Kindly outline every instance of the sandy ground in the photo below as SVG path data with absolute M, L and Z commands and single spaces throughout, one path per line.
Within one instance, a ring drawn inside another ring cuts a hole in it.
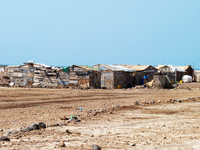
M 170 89 L 135 89 L 135 88 L 123 90 L 123 89 L 110 90 L 100 89 L 81 90 L 71 89 L 43 89 L 9 88 L 0 88 L 0 136 L 9 131 L 18 131 L 27 127 L 34 123 L 43 122 L 49 126 L 45 129 L 23 132 L 19 132 L 14 134 L 8 135 L 10 142 L 0 141 L 0 149 L 14 149 L 18 150 L 37 149 L 74 149 L 91 150 L 93 144 L 99 145 L 103 150 L 126 149 L 175 149 L 200 149 L 200 88 L 200 84 L 187 88 L 191 85 L 178 85 L 182 88 Z M 82 122 L 73 122 L 69 123 L 61 118 L 68 118 L 75 114 Z M 59 143 L 64 141 L 65 147 L 60 147 Z M 140 105 L 134 105 L 137 100 Z M 60 126 L 53 126 L 58 123 Z M 76 109 L 83 108 L 83 110 Z M 155 103 L 150 102 L 155 101 Z

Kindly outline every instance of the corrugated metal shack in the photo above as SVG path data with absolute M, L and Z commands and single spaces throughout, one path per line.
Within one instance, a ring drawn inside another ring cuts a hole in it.
M 74 86 L 82 88 L 100 88 L 100 86 L 101 72 L 97 69 L 93 68 L 89 66 L 84 66 L 72 65 L 74 66 L 63 68 L 63 69 L 67 74 L 68 72 L 69 80 L 69 86 Z
M 134 79 L 135 81 L 133 82 L 137 85 L 142 85 L 143 83 L 142 84 L 144 76 L 147 76 L 147 82 L 153 79 L 153 76 L 157 74 L 157 69 L 154 67 L 150 65 L 119 65 L 136 71 L 135 73 Z
M 172 72 L 176 73 L 175 74 L 175 82 L 182 80 L 183 75 L 185 75 L 186 71 L 183 70 L 175 66 L 169 65 L 167 65 L 171 68 Z
M 194 75 L 194 69 L 190 66 L 192 65 L 189 65 L 185 66 L 177 66 L 175 67 L 185 71 L 184 75 L 190 75 L 192 78 Z
M 200 82 L 200 70 L 195 70 L 194 72 L 195 80 L 193 81 L 197 82 Z
M 188 73 L 185 72 L 187 71 L 185 71 L 180 67 L 178 67 L 170 65 L 159 65 L 155 68 L 157 68 L 160 74 L 167 75 L 170 81 L 173 83 L 176 81 L 178 81 L 182 80 L 182 76 Z
M 136 71 L 127 68 L 125 67 L 114 65 L 109 65 L 100 64 L 93 66 L 93 67 L 102 71 L 101 80 L 101 88 L 129 88 L 134 86 L 133 79 L 133 73 Z

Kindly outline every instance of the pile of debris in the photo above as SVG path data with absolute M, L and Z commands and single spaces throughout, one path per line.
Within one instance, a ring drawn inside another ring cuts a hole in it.
M 57 77 L 58 75 L 58 71 L 60 68 L 48 66 L 43 64 L 29 63 L 24 63 L 23 65 L 13 66 L 8 66 L 6 69 L 6 74 L 10 79 L 10 84 L 11 86 L 20 87 L 51 87 L 56 86 L 58 85 L 58 81 Z
M 172 89 L 173 87 L 173 86 L 169 79 L 167 75 L 154 75 L 154 79 L 147 83 L 146 82 L 146 87 L 150 88 L 149 87 L 163 88 Z
M 29 63 L 23 63 L 23 65 L 11 66 L 6 67 L 4 71 L 2 76 L 0 76 L 0 85 L 2 81 L 2 84 L 6 82 L 8 86 L 9 85 L 15 87 L 46 87 L 50 88 L 63 87 L 68 87 L 73 86 L 71 87 L 86 88 L 100 88 L 100 84 L 101 72 L 98 70 L 94 68 L 87 66 L 79 66 L 75 65 L 68 67 L 64 68 L 48 66 L 48 65 L 31 62 L 27 62 Z

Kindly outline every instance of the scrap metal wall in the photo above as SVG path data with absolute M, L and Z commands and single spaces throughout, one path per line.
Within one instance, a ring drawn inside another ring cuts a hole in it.
M 114 72 L 110 71 L 103 71 L 101 75 L 101 88 L 114 88 Z
M 133 79 L 133 72 L 116 71 L 112 72 L 114 71 L 103 71 L 101 77 L 101 88 L 117 88 L 118 86 L 122 88 L 128 88 L 133 87 L 134 84 Z
M 74 66 L 70 68 L 69 69 L 69 74 L 68 72 L 69 78 L 69 86 L 75 86 L 83 88 L 100 88 L 101 73 L 97 71 L 89 70 L 86 69 L 78 66 Z

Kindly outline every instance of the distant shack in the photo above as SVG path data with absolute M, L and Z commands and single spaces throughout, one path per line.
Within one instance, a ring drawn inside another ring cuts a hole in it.
M 133 74 L 135 71 L 122 66 L 112 65 L 99 64 L 94 66 L 93 67 L 101 71 L 101 88 L 114 88 L 112 89 L 121 88 L 129 88 L 134 86 L 133 79 Z
M 100 84 L 101 72 L 98 70 L 89 66 L 81 66 L 75 65 L 68 67 L 64 68 L 54 67 L 43 64 L 29 62 L 27 63 L 23 63 L 23 65 L 11 66 L 6 67 L 4 71 L 5 76 L 9 77 L 10 85 L 10 86 L 19 87 L 46 87 L 51 88 L 62 87 L 66 87 L 87 88 L 100 88 Z
M 147 76 L 147 82 L 152 80 L 157 73 L 157 69 L 154 67 L 150 65 L 118 65 L 121 66 L 125 67 L 129 69 L 135 70 L 135 74 L 134 78 L 136 86 L 137 85 L 141 85 L 143 84 L 143 80 L 144 76 Z
M 65 71 L 68 75 L 68 86 L 71 86 L 83 88 L 99 88 L 101 87 L 100 82 L 101 76 L 101 72 L 99 70 L 89 66 L 85 66 L 71 65 L 73 66 L 66 67 L 61 70 Z

